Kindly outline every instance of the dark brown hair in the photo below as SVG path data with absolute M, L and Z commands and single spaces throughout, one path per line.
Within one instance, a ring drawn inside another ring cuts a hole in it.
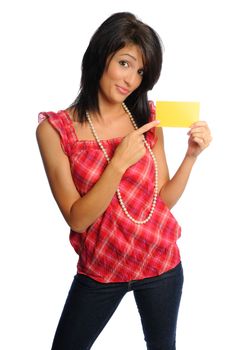
M 85 114 L 86 110 L 99 112 L 98 97 L 99 83 L 106 65 L 107 58 L 128 44 L 135 44 L 140 48 L 143 56 L 144 72 L 142 81 L 140 85 L 125 101 L 127 106 L 133 115 L 138 126 L 145 124 L 148 120 L 150 115 L 147 92 L 152 89 L 159 78 L 162 64 L 162 50 L 161 41 L 158 35 L 153 29 L 136 18 L 132 13 L 126 12 L 120 12 L 112 15 L 101 24 L 92 37 L 83 57 L 82 64 L 82 73 L 79 93 L 77 97 L 70 107 L 74 107 L 78 115 L 79 121 L 85 121 Z

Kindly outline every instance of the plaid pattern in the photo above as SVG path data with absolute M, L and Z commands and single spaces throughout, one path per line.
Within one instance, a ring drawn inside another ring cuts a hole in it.
M 79 233 L 70 231 L 70 242 L 79 256 L 77 267 L 78 273 L 84 274 L 100 282 L 123 282 L 156 276 L 173 268 L 180 262 L 180 256 L 176 241 L 180 237 L 181 229 L 177 222 L 160 197 L 158 196 L 155 210 L 153 216 L 146 224 L 138 225 L 129 220 L 124 213 L 115 194 L 105 212 L 84 232 Z M 60 135 L 62 148 L 69 158 L 74 182 L 77 189 L 82 196 L 93 186 L 100 177 L 107 164 L 105 157 L 95 140 L 78 140 L 71 120 L 67 113 L 63 110 L 56 112 L 40 112 L 39 121 L 48 117 L 50 122 Z M 130 214 L 138 220 L 145 220 L 150 210 L 153 197 L 154 183 L 154 163 L 148 151 L 145 156 L 133 166 L 129 167 L 123 176 L 120 185 L 121 195 Z M 115 138 L 101 141 L 107 151 L 110 158 L 123 138 Z M 154 132 L 151 130 L 147 132 L 146 138 L 152 149 L 157 140 Z M 152 103 L 151 108 L 152 112 L 151 119 L 154 119 L 154 107 Z

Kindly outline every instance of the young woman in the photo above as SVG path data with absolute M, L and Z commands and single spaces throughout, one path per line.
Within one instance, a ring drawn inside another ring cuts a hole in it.
M 77 270 L 63 310 L 53 342 L 52 350 L 75 350 L 90 349 L 92 345 L 116 309 L 125 294 L 132 290 L 140 314 L 147 350 L 175 350 L 175 343 L 177 318 L 183 283 L 183 274 L 179 251 L 176 242 L 180 235 L 181 228 L 170 211 L 183 193 L 193 165 L 201 152 L 207 147 L 211 140 L 209 128 L 205 122 L 197 122 L 190 127 L 187 151 L 183 161 L 175 175 L 170 179 L 164 151 L 162 128 L 156 128 L 158 123 L 154 117 L 154 104 L 147 99 L 147 93 L 159 79 L 162 62 L 161 40 L 153 29 L 140 21 L 132 14 L 123 12 L 111 15 L 95 32 L 83 57 L 81 83 L 79 95 L 71 106 L 57 112 L 43 112 L 39 114 L 41 122 L 37 129 L 37 138 L 42 158 L 53 195 L 70 229 L 70 242 L 79 256 Z

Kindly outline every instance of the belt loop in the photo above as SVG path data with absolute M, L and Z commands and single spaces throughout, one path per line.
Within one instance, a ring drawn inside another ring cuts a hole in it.
M 129 281 L 128 284 L 128 291 L 132 290 L 132 282 L 134 281 Z

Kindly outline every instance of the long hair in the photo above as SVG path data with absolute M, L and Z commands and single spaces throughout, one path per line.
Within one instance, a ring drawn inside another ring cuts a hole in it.
M 79 94 L 71 105 L 77 113 L 79 122 L 84 122 L 86 119 L 86 110 L 99 113 L 98 94 L 100 80 L 106 66 L 107 58 L 128 44 L 135 44 L 141 49 L 143 60 L 144 72 L 142 81 L 139 87 L 130 95 L 126 98 L 125 103 L 133 115 L 138 126 L 145 124 L 149 119 L 150 113 L 147 95 L 147 92 L 152 89 L 159 78 L 162 65 L 162 48 L 161 41 L 157 33 L 153 29 L 136 18 L 132 13 L 126 12 L 120 12 L 112 15 L 101 24 L 92 37 L 83 57 L 81 71 L 82 70 Z

